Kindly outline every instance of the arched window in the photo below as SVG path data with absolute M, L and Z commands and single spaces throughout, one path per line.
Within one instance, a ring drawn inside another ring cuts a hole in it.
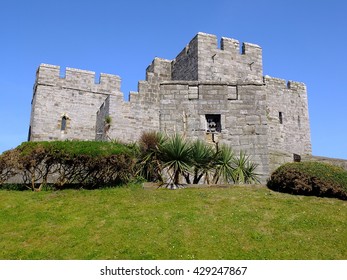
M 61 131 L 65 131 L 66 129 L 67 121 L 67 117 L 65 116 L 63 116 L 61 120 Z

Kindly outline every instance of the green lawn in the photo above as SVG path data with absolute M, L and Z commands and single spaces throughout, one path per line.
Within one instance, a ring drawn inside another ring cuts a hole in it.
M 347 259 L 347 202 L 337 199 L 297 196 L 273 192 L 264 187 L 232 187 L 225 188 L 185 189 L 173 191 L 164 189 L 154 190 L 145 190 L 138 188 L 125 188 L 85 191 L 67 190 L 55 192 L 45 191 L 40 193 L 11 191 L 0 191 L 0 259 L 235 259 Z

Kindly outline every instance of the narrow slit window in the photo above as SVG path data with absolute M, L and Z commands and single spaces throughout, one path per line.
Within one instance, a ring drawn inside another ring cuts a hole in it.
M 282 124 L 283 124 L 283 113 L 281 112 L 279 112 L 279 123 Z
M 61 120 L 61 131 L 65 131 L 66 130 L 67 122 L 67 117 L 65 116 L 63 116 Z

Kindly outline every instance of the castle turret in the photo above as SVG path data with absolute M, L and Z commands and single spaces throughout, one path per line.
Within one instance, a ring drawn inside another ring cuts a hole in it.
M 247 43 L 242 43 L 242 48 L 240 51 L 240 44 L 237 40 L 223 37 L 220 43 L 221 49 L 218 48 L 217 36 L 204 33 L 198 33 L 176 58 L 173 62 L 172 67 L 172 80 L 189 80 L 210 81 L 234 83 L 249 82 L 262 83 L 262 50 L 258 45 Z
M 32 108 L 29 135 L 29 140 L 57 140 L 72 139 L 95 140 L 96 111 L 109 95 L 120 95 L 120 77 L 115 75 L 103 74 L 100 75 L 99 81 L 95 82 L 95 72 L 71 68 L 67 68 L 64 76 L 60 77 L 60 67 L 55 65 L 41 64 L 37 71 L 32 102 Z

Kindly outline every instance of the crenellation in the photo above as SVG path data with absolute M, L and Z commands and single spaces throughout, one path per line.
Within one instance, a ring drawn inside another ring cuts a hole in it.
M 288 81 L 287 84 L 287 88 L 293 91 L 302 91 L 306 93 L 306 85 L 303 83 L 302 82 Z
M 120 92 L 120 85 L 121 81 L 119 76 L 115 75 L 101 73 L 99 77 L 99 81 L 97 84 L 95 81 L 95 72 L 83 70 L 72 68 L 66 67 L 65 74 L 61 78 L 61 70 L 59 66 L 52 65 L 46 64 L 41 64 L 37 71 L 35 85 L 39 85 L 54 86 L 58 87 L 63 88 L 88 91 L 98 93 L 104 93 L 109 94 L 110 92 L 114 94 Z
M 304 83 L 300 82 L 292 81 L 288 81 L 284 79 L 276 78 L 268 76 L 264 76 L 263 81 L 264 79 L 264 84 L 268 86 L 269 87 L 274 87 L 279 88 L 282 90 L 277 93 L 286 94 L 284 93 L 295 92 L 299 92 L 305 94 L 306 94 L 306 86 Z
M 121 79 L 118 75 L 114 75 L 102 73 L 100 74 L 99 83 L 99 87 L 104 89 L 107 90 L 119 92 L 121 91 Z
M 222 37 L 220 42 L 221 50 L 228 52 L 229 52 L 235 55 L 240 53 L 240 45 L 239 41 L 231 38 Z
M 147 76 L 149 72 L 158 74 L 159 79 L 162 80 L 166 80 L 170 79 L 171 75 L 171 68 L 172 60 L 169 60 L 156 57 L 152 62 L 151 65 L 148 66 L 146 70 L 146 72 Z
M 262 49 L 259 45 L 245 42 L 242 45 L 242 55 L 249 55 L 257 57 L 261 57 L 262 55 Z
M 47 64 L 40 64 L 39 68 L 37 69 L 36 76 L 36 83 L 44 83 L 48 85 L 54 85 L 59 81 L 60 77 L 60 66 L 51 65 Z

